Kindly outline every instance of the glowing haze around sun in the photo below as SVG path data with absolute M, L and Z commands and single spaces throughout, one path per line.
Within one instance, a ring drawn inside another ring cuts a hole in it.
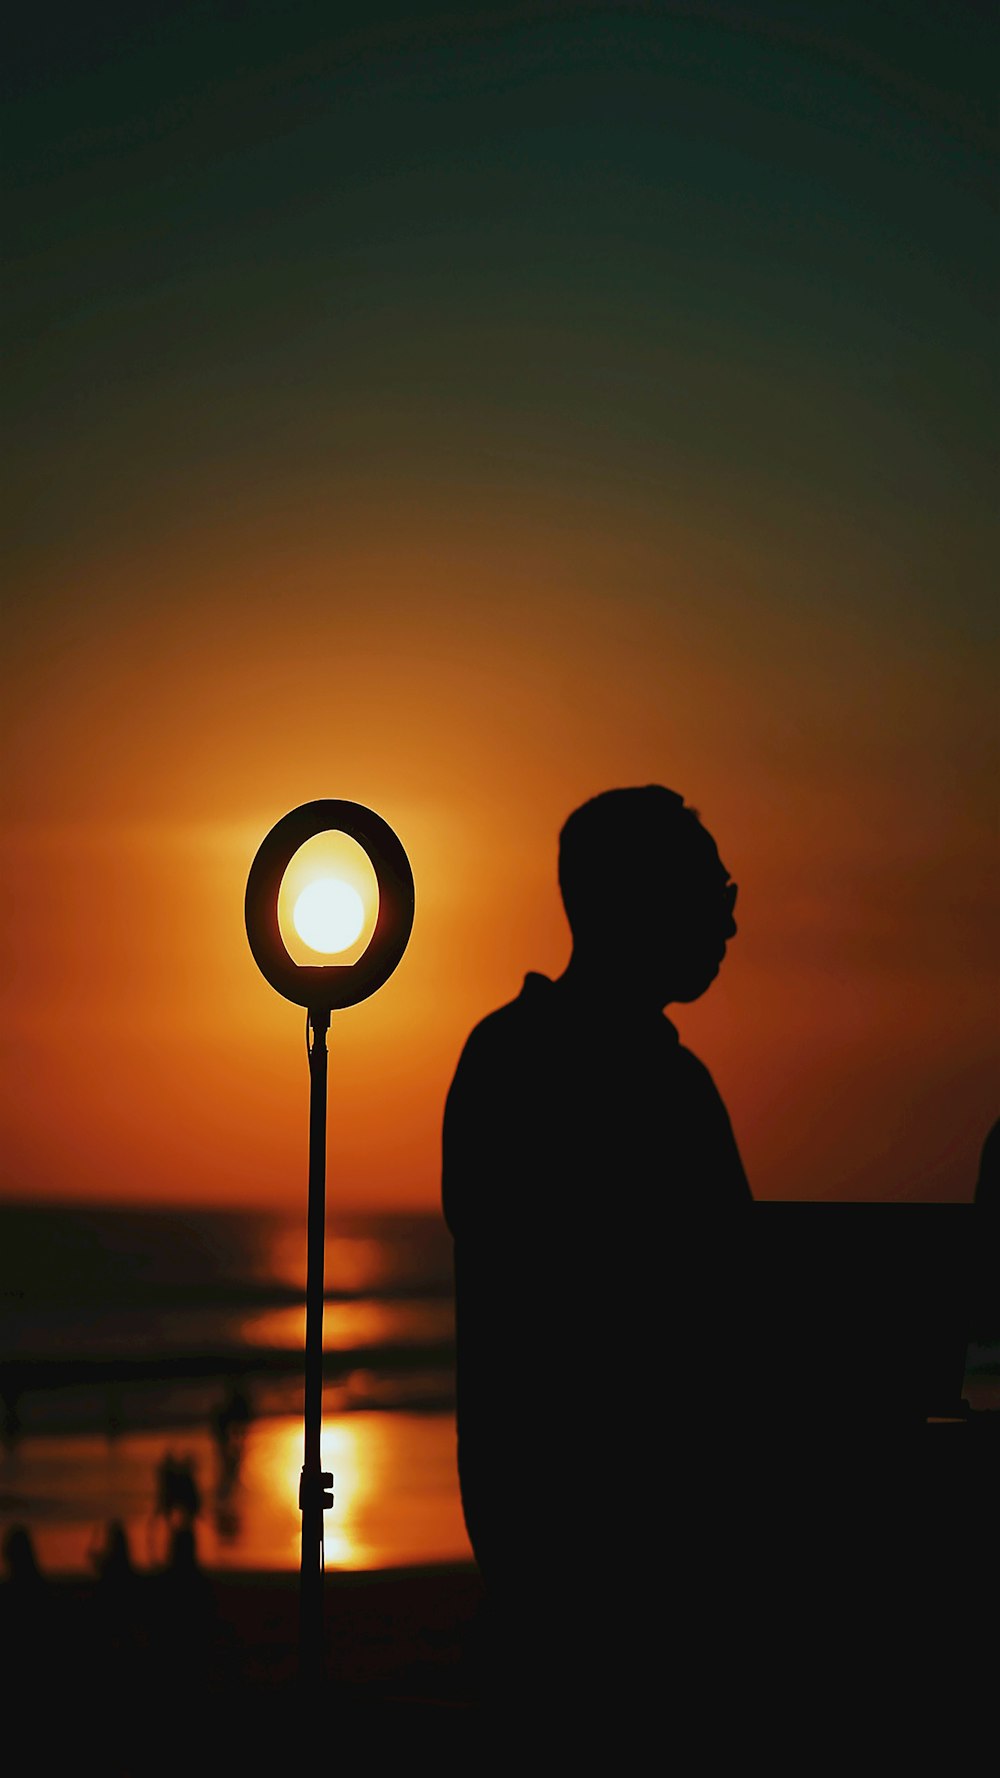
M 309 948 L 323 954 L 339 953 L 350 947 L 360 934 L 365 918 L 364 905 L 358 892 L 348 884 L 334 878 L 322 878 L 315 881 L 302 891 L 295 903 L 292 919 L 297 933 Z

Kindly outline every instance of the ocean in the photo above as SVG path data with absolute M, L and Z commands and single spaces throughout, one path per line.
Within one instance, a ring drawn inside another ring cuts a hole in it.
M 27 1526 L 43 1569 L 56 1575 L 89 1570 L 113 1519 L 123 1524 L 137 1566 L 155 1566 L 165 1558 L 167 1519 L 158 1508 L 169 1468 L 185 1470 L 195 1489 L 197 1554 L 205 1568 L 290 1569 L 298 1566 L 306 1239 L 304 1217 L 260 1212 L 0 1204 L 0 1537 L 15 1523 Z M 326 1514 L 325 1555 L 328 1568 L 387 1568 L 472 1560 L 461 1515 L 455 1456 L 453 1310 L 450 1236 L 439 1216 L 382 1214 L 331 1218 L 327 1235 L 323 1460 L 334 1473 L 334 1506 Z

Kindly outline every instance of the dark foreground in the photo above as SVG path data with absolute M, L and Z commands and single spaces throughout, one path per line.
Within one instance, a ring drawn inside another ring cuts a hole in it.
M 109 1590 L 86 1578 L 45 1579 L 31 1595 L 9 1584 L 0 1589 L 3 1636 L 3 1753 L 31 1754 L 41 1770 L 53 1770 L 59 1757 L 89 1755 L 104 1773 L 273 1771 L 304 1756 L 318 1738 L 324 1761 L 333 1762 L 349 1748 L 368 1751 L 423 1744 L 461 1747 L 480 1709 L 482 1587 L 474 1567 L 326 1576 L 326 1671 L 320 1684 L 304 1689 L 299 1679 L 298 1636 L 299 1579 L 295 1573 L 195 1573 L 179 1585 L 167 1574 L 137 1574 L 129 1584 Z
M 322 1680 L 305 1688 L 298 1675 L 298 1575 L 210 1572 L 139 1574 L 122 1583 L 42 1578 L 33 1586 L 0 1586 L 4 1762 L 9 1770 L 55 1772 L 71 1761 L 110 1775 L 268 1773 L 308 1766 L 387 1772 L 425 1766 L 473 1772 L 607 1769 L 628 1772 L 688 1751 L 698 1770 L 765 1758 L 769 1770 L 802 1772 L 828 1756 L 895 1763 L 906 1749 L 951 1762 L 991 1704 L 998 1575 L 995 1527 L 998 1444 L 990 1415 L 978 1425 L 926 1428 L 887 1455 L 844 1428 L 767 1464 L 767 1488 L 748 1488 L 747 1478 L 776 1445 L 773 1428 L 718 1469 L 712 1510 L 682 1510 L 665 1471 L 661 1530 L 638 1561 L 596 1539 L 555 1586 L 541 1574 L 525 1580 L 504 1622 L 490 1610 L 477 1569 L 466 1565 L 362 1574 L 330 1573 L 325 1580 L 326 1653 Z

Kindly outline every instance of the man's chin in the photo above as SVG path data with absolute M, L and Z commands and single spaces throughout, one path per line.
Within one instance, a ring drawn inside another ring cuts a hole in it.
M 700 998 L 708 989 L 718 976 L 723 958 L 701 968 L 697 973 L 693 973 L 684 981 L 678 982 L 670 996 L 670 1003 L 688 1004 Z

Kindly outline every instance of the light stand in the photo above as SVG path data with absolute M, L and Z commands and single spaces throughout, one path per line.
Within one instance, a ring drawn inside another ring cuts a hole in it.
M 325 1644 L 323 1604 L 323 1511 L 333 1503 L 333 1476 L 321 1468 L 327 1099 L 327 1039 L 331 1010 L 353 1006 L 373 994 L 393 972 L 408 942 L 414 915 L 414 884 L 406 852 L 385 820 L 360 804 L 323 798 L 294 809 L 274 826 L 259 847 L 248 877 L 245 902 L 246 928 L 252 954 L 265 978 L 281 995 L 306 1009 L 310 1082 L 303 1464 L 298 1498 L 302 1517 L 299 1664 L 302 1681 L 314 1686 L 323 1675 Z M 345 833 L 363 847 L 373 867 L 380 892 L 378 914 L 370 942 L 356 962 L 349 965 L 297 966 L 284 945 L 278 922 L 278 894 L 288 862 L 306 841 L 327 830 Z

